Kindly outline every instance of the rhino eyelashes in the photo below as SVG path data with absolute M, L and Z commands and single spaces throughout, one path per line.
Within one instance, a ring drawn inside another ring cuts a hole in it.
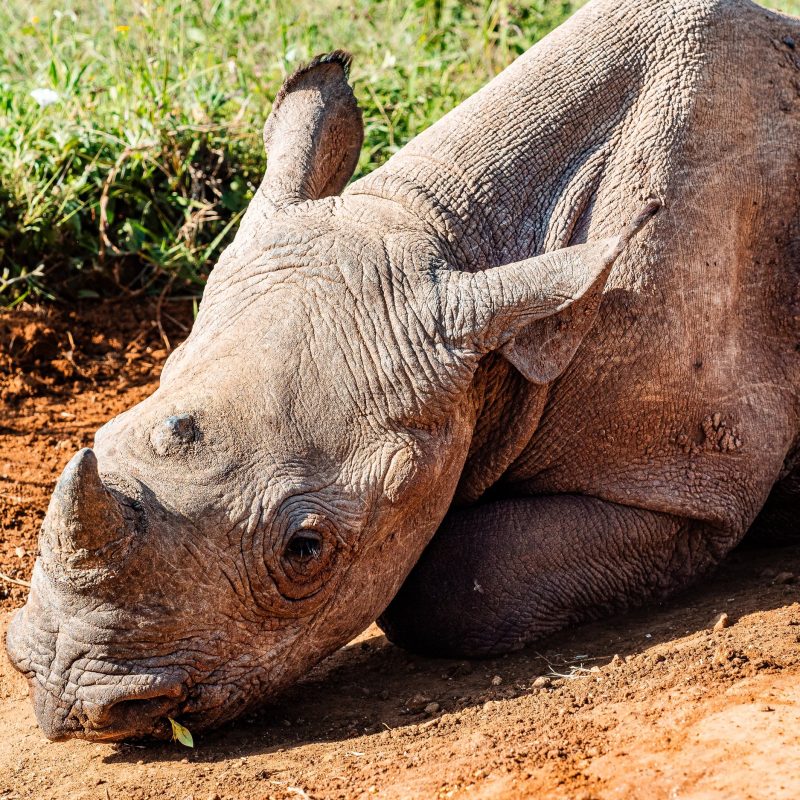
M 154 450 L 158 455 L 165 456 L 179 451 L 199 439 L 199 432 L 194 417 L 189 413 L 169 416 L 156 426 L 151 432 L 150 439 Z

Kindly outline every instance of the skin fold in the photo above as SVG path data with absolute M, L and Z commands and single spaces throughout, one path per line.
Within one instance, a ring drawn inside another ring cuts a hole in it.
M 272 697 L 376 619 L 396 643 L 424 652 L 479 656 L 509 651 L 566 625 L 621 610 L 676 591 L 712 568 L 750 529 L 779 537 L 798 535 L 800 275 L 800 22 L 741 0 L 596 0 L 374 172 L 346 188 L 364 138 L 360 112 L 347 81 L 349 55 L 338 51 L 318 58 L 286 80 L 265 126 L 268 169 L 235 238 L 212 271 L 192 334 L 169 358 L 155 394 L 98 430 L 93 447 L 77 453 L 60 478 L 43 525 L 30 598 L 13 620 L 6 643 L 12 661 L 28 678 L 38 721 L 48 737 L 105 740 L 169 735 L 168 716 L 195 729 L 213 727 Z

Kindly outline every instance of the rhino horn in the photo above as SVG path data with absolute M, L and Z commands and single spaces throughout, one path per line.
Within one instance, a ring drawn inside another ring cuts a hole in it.
M 99 474 L 97 458 L 91 449 L 85 448 L 75 454 L 65 468 L 55 488 L 43 526 L 43 543 L 56 559 L 65 561 L 69 566 L 92 566 L 96 560 L 108 555 L 115 545 L 127 539 L 131 526 L 126 520 L 119 502 L 103 484 Z

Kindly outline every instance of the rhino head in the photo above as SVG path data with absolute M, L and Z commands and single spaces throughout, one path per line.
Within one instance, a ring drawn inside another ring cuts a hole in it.
M 356 193 L 338 196 L 355 168 L 363 136 L 360 113 L 347 80 L 348 56 L 338 52 L 317 59 L 287 80 L 264 129 L 270 165 L 233 242 L 211 274 L 193 332 L 168 360 L 155 394 L 101 428 L 91 449 L 80 450 L 62 473 L 46 515 L 29 599 L 13 620 L 6 643 L 14 665 L 27 676 L 39 723 L 49 737 L 115 740 L 142 735 L 167 736 L 167 717 L 181 717 L 193 730 L 213 726 L 272 696 L 377 618 L 393 597 L 447 512 L 465 462 L 478 412 L 470 387 L 479 364 L 489 353 L 500 353 L 533 382 L 547 383 L 565 367 L 591 324 L 611 265 L 652 207 L 618 238 L 581 245 L 474 273 L 467 264 L 452 264 L 446 241 L 415 214 L 413 196 L 389 200 Z

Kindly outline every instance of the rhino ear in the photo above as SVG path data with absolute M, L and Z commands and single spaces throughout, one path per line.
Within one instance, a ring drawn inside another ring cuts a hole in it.
M 340 193 L 353 173 L 357 163 L 364 136 L 362 115 L 348 81 L 351 58 L 349 53 L 337 51 L 315 57 L 309 64 L 299 69 L 286 80 L 275 99 L 264 129 L 264 141 L 268 156 L 268 164 L 261 190 L 276 208 L 280 208 L 293 203 L 316 199 Z
M 498 349 L 530 382 L 542 384 L 552 381 L 567 367 L 596 317 L 604 287 L 613 265 L 633 237 L 660 208 L 659 201 L 651 201 L 619 236 L 572 247 L 476 273 L 461 272 L 448 269 L 435 270 L 435 279 L 439 321 L 446 337 L 452 344 L 479 355 Z

